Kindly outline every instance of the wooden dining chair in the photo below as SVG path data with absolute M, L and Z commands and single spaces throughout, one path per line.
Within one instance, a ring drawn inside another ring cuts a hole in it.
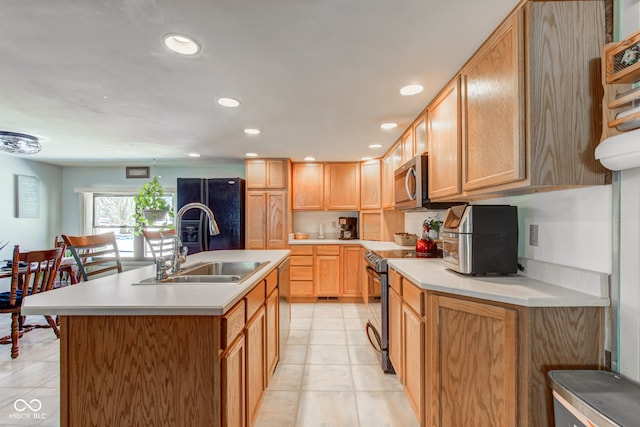
M 169 230 L 155 231 L 143 230 L 142 232 L 147 243 L 152 253 L 153 259 L 172 254 L 174 250 L 176 235 L 175 229 L 167 229 Z
M 110 232 L 102 234 L 83 236 L 76 236 L 62 235 L 62 238 L 75 259 L 78 270 L 78 274 L 83 281 L 87 281 L 95 276 L 99 276 L 115 272 L 121 273 L 123 270 L 122 264 L 114 233 Z
M 24 297 L 48 291 L 53 289 L 65 248 L 64 246 L 49 250 L 32 251 L 20 253 L 19 246 L 15 245 L 13 254 L 11 278 L 11 291 L 0 293 L 0 313 L 11 313 L 11 335 L 0 339 L 0 343 L 12 343 L 11 358 L 17 358 L 19 353 L 18 341 L 20 336 L 27 331 L 27 326 L 23 324 L 23 317 L 21 313 L 22 302 Z M 45 315 L 48 324 L 53 330 L 57 337 L 59 337 L 59 331 L 56 323 L 51 316 Z

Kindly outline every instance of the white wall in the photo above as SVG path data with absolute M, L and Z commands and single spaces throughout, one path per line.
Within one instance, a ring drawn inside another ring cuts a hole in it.
M 0 241 L 11 241 L 0 253 L 0 260 L 11 259 L 14 244 L 19 244 L 22 250 L 35 250 L 49 248 L 53 246 L 55 236 L 60 232 L 62 221 L 62 168 L 16 156 L 5 154 L 0 154 L 0 201 L 0 206 Z M 40 213 L 38 218 L 16 218 L 16 175 L 25 175 L 40 178 Z
M 149 180 L 145 179 L 126 179 L 125 166 L 117 167 L 63 167 L 63 187 L 64 219 L 62 225 L 62 232 L 66 234 L 80 234 L 79 223 L 80 225 L 79 215 L 80 209 L 79 196 L 75 189 L 82 188 L 88 188 L 93 189 L 104 188 L 137 189 Z M 151 174 L 160 176 L 160 182 L 165 188 L 175 189 L 178 177 L 183 178 L 231 178 L 236 177 L 245 178 L 245 162 L 241 161 L 225 161 L 225 163 L 214 163 L 206 165 L 190 166 L 156 166 L 152 168 Z

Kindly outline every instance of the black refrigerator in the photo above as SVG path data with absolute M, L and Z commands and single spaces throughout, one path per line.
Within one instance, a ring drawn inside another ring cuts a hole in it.
M 220 235 L 210 236 L 207 217 L 202 210 L 196 208 L 186 211 L 182 219 L 179 235 L 184 246 L 188 247 L 188 253 L 192 254 L 204 251 L 227 249 L 245 249 L 245 224 L 244 220 L 245 198 L 245 181 L 240 178 L 177 178 L 177 194 L 178 210 L 188 203 L 199 202 L 208 206 L 213 212 L 220 231 Z

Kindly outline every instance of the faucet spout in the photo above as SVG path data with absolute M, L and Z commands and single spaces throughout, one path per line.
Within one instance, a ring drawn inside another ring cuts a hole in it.
M 215 216 L 212 210 L 204 204 L 196 202 L 192 202 L 185 205 L 177 212 L 175 225 L 176 229 L 176 237 L 174 247 L 174 252 L 172 256 L 172 272 L 174 274 L 180 270 L 180 264 L 186 260 L 186 253 L 182 255 L 183 244 L 181 240 L 181 225 L 183 216 L 187 211 L 195 208 L 203 211 L 208 216 L 210 235 L 220 235 L 220 230 L 215 218 Z

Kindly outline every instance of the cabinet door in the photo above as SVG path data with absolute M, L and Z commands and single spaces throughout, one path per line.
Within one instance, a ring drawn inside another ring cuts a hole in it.
M 461 173 L 459 102 L 460 97 L 459 84 L 459 78 L 446 87 L 431 105 L 428 112 L 429 169 L 428 173 L 429 183 L 429 195 L 433 200 L 440 197 L 451 196 L 460 193 L 460 171 Z
M 324 209 L 324 169 L 323 164 L 317 163 L 294 163 L 292 176 L 293 209 L 312 209 L 319 210 Z
M 221 425 L 224 427 L 243 427 L 246 425 L 245 400 L 246 393 L 245 392 L 245 339 L 242 333 L 221 359 L 221 393 L 222 397 L 221 408 Z
M 245 233 L 246 237 L 246 249 L 266 249 L 266 220 L 267 216 L 266 207 L 266 193 L 263 191 L 247 191 L 246 200 L 247 198 L 245 218 L 246 229 Z
M 394 173 L 392 161 L 392 154 L 388 154 L 383 158 L 382 163 L 382 181 L 381 185 L 382 189 L 382 208 L 392 208 L 394 204 L 394 178 L 393 173 Z
M 404 372 L 403 381 L 405 391 L 413 410 L 421 425 L 423 425 L 424 407 L 425 363 L 425 349 L 424 345 L 425 339 L 425 323 L 423 319 L 410 308 L 407 304 L 402 304 L 402 364 Z
M 427 144 L 427 112 L 424 112 L 416 121 L 413 125 L 414 145 L 414 149 L 415 155 L 421 155 L 428 151 Z
M 246 185 L 247 189 L 252 189 L 256 188 L 265 189 L 277 189 L 286 188 L 287 174 L 287 160 L 283 159 L 252 159 L 246 161 Z
M 359 163 L 327 163 L 325 166 L 325 185 L 324 189 L 325 193 L 325 208 L 331 210 L 358 210 L 360 205 L 360 167 Z
M 278 361 L 279 336 L 278 309 L 279 311 L 278 300 L 279 293 L 276 287 L 267 298 L 266 305 L 266 379 L 265 386 L 268 386 L 270 380 Z
M 429 324 L 430 336 L 428 374 L 430 385 L 426 402 L 430 409 L 430 419 L 426 424 L 436 426 L 471 425 L 516 426 L 516 407 L 518 403 L 516 391 L 516 354 L 517 350 L 516 323 L 516 311 L 504 307 L 440 296 L 430 296 Z
M 317 246 L 316 249 L 315 266 L 314 264 L 315 274 L 314 278 L 317 296 L 330 296 L 337 297 L 340 293 L 340 287 L 341 273 L 339 248 L 336 246 Z M 335 254 L 330 254 L 335 250 Z
M 350 245 L 341 247 L 342 280 L 341 296 L 352 297 L 358 297 L 360 294 L 360 288 L 359 271 L 358 267 L 360 263 L 360 246 L 352 246 Z
M 414 155 L 414 147 L 413 132 L 413 128 L 409 126 L 409 128 L 403 135 L 401 139 L 402 149 L 402 162 L 403 164 L 408 161 L 411 160 Z
M 381 207 L 381 171 L 380 160 L 372 160 L 361 164 L 361 171 L 360 204 L 360 209 L 377 209 Z
M 283 249 L 287 247 L 288 243 L 287 224 L 288 224 L 287 201 L 288 192 L 279 192 L 271 191 L 266 193 L 266 204 L 267 208 L 266 221 L 266 249 Z
M 403 383 L 404 381 L 402 358 L 402 301 L 400 296 L 393 288 L 389 288 L 389 316 L 388 320 L 389 324 L 389 357 L 400 382 Z
M 266 374 L 265 369 L 266 365 L 265 360 L 265 339 L 266 335 L 265 310 L 263 304 L 246 326 L 246 379 L 247 425 L 252 426 L 258 414 L 265 387 Z
M 518 53 L 518 19 L 520 14 L 516 13 L 494 34 L 487 44 L 462 71 L 462 89 L 465 112 L 465 138 L 463 144 L 463 190 L 472 190 L 511 182 L 525 178 L 525 164 L 524 146 L 525 142 L 524 127 L 521 121 L 524 115 L 522 86 L 519 82 L 522 66 Z

